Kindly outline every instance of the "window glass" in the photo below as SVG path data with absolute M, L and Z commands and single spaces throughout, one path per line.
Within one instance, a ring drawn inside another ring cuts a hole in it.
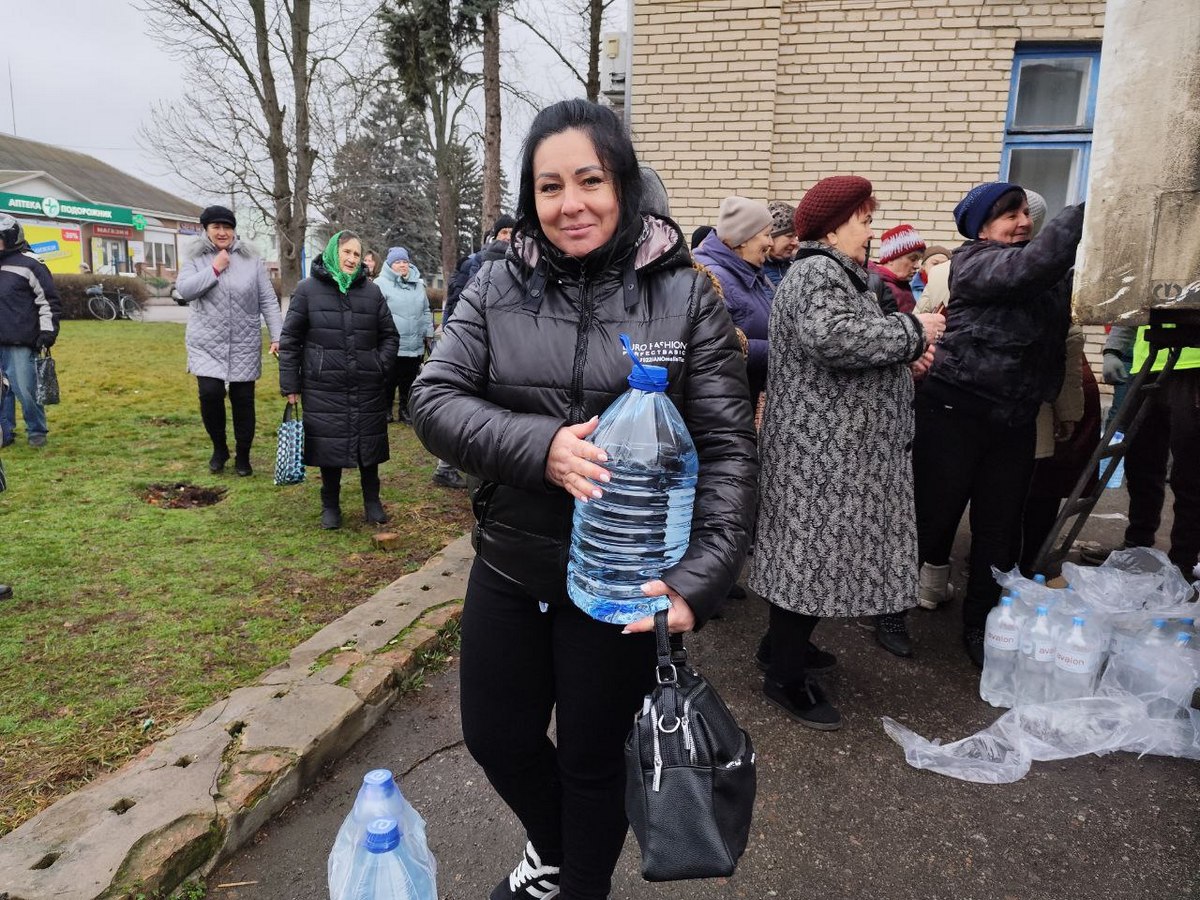
M 1092 60 L 1086 57 L 1026 59 L 1020 61 L 1017 80 L 1017 94 L 1012 126 L 1016 129 L 1056 129 L 1081 127 L 1087 124 L 1088 91 L 1091 79 Z
M 1011 151 L 1008 180 L 1042 194 L 1047 204 L 1047 221 L 1068 205 L 1079 202 L 1077 188 L 1081 148 L 1048 148 L 1035 146 L 1013 147 Z

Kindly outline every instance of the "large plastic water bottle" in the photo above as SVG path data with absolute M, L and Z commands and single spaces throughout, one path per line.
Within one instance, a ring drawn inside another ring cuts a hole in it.
M 1118 462 L 1105 485 L 1106 489 L 1115 490 L 1121 488 L 1124 480 L 1124 469 L 1125 459 L 1123 456 Z M 1124 440 L 1124 434 L 1121 432 L 1115 432 L 1109 442 L 1110 446 L 1115 445 Z
M 368 824 L 365 838 L 356 850 L 345 887 L 340 895 L 334 895 L 332 900 L 437 900 L 436 886 L 423 865 L 411 859 L 403 842 L 397 822 L 392 819 L 378 819 Z
M 388 818 L 397 822 L 407 858 L 425 870 L 430 884 L 436 884 L 436 862 L 426 842 L 425 822 L 402 794 L 390 770 L 377 769 L 366 773 L 352 809 L 341 825 L 327 862 L 327 878 L 331 899 L 340 900 L 344 898 L 355 854 L 363 847 L 370 822 Z
M 1055 664 L 1055 645 L 1049 622 L 1047 606 L 1038 606 L 1034 617 L 1023 628 L 1015 681 L 1015 705 L 1031 704 L 1045 702 L 1048 697 Z
M 1083 616 L 1075 616 L 1069 629 L 1056 641 L 1055 668 L 1049 699 L 1056 700 L 1090 697 L 1094 695 L 1097 677 L 1102 660 L 1100 645 L 1085 627 L 1086 621 Z
M 987 617 L 985 633 L 985 660 L 980 682 L 980 697 L 995 707 L 1011 707 L 1014 702 L 1014 682 L 1020 642 L 1020 628 L 1012 610 L 1013 598 L 1005 595 Z
M 1129 656 L 1126 669 L 1127 674 L 1126 685 L 1131 693 L 1144 696 L 1158 693 L 1161 689 L 1161 663 L 1168 655 L 1178 632 L 1166 618 L 1155 618 L 1139 632 L 1132 647 L 1127 649 Z
M 629 388 L 603 414 L 589 440 L 608 454 L 609 483 L 593 483 L 603 492 L 600 498 L 575 503 L 568 573 L 568 593 L 574 603 L 596 620 L 625 625 L 668 608 L 670 602 L 665 595 L 649 598 L 642 594 L 641 585 L 658 577 L 682 558 L 690 539 L 694 496 L 699 465 L 696 449 L 678 410 L 667 396 L 667 369 L 643 364 L 636 357 L 626 334 L 620 338 L 634 365 L 628 380 Z

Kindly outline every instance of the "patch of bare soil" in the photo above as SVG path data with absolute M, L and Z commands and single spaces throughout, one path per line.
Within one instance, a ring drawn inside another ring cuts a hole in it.
M 139 496 L 150 505 L 173 509 L 192 509 L 214 505 L 224 499 L 226 488 L 208 488 L 181 482 L 172 484 L 152 484 Z

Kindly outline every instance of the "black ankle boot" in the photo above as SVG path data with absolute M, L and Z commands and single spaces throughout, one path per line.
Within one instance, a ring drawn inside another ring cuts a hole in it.
M 322 529 L 333 530 L 339 529 L 342 525 L 342 514 L 339 506 L 323 506 L 320 520 Z
M 216 474 L 223 472 L 226 464 L 230 457 L 229 449 L 225 448 L 215 448 L 209 462 L 209 469 L 211 473 Z
M 247 477 L 253 475 L 253 471 L 250 460 L 250 450 L 249 446 L 238 446 L 236 449 L 235 464 L 235 471 L 238 476 Z
M 390 520 L 387 515 L 381 502 L 377 499 L 364 499 L 364 514 L 367 522 L 373 524 L 385 524 Z

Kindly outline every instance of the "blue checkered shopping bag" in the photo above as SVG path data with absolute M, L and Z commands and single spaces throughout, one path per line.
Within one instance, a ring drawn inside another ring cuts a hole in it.
M 274 475 L 274 485 L 290 485 L 302 483 L 305 479 L 304 452 L 304 438 L 303 425 L 296 404 L 289 402 L 285 407 L 282 421 L 278 428 L 278 439 Z

